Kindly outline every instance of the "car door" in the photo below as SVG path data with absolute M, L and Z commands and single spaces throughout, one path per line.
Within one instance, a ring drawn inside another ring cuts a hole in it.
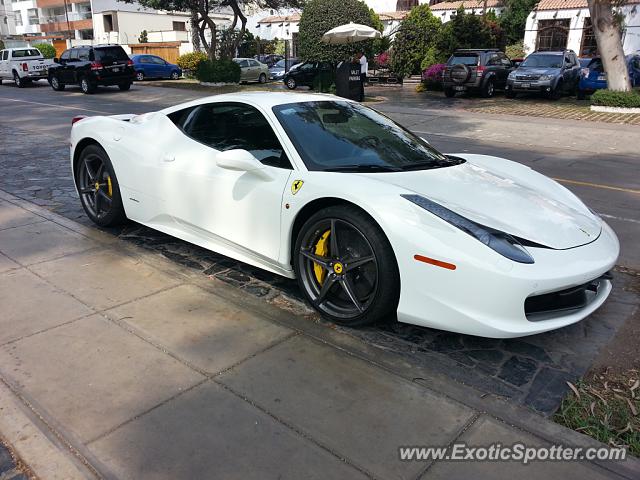
M 8 78 L 8 54 L 9 54 L 8 50 L 3 50 L 1 51 L 0 52 L 0 78 Z
M 291 165 L 270 120 L 254 106 L 235 102 L 214 102 L 197 106 L 171 115 L 183 132 L 180 142 L 172 142 L 172 148 L 162 163 L 159 182 L 161 195 L 169 213 L 181 230 L 186 230 L 199 237 L 230 244 L 235 248 L 246 249 L 261 257 L 276 260 L 279 255 L 282 197 L 292 172 Z M 218 166 L 216 160 L 217 154 L 232 149 L 246 149 L 266 166 L 263 173 L 266 177 L 250 172 L 229 170 Z
M 157 56 L 152 55 L 148 56 L 153 73 L 153 77 L 158 78 L 164 78 L 170 75 L 165 73 L 166 67 L 166 62 L 161 58 Z
M 68 83 L 72 81 L 69 70 L 69 65 L 71 50 L 67 50 L 62 53 L 59 59 L 59 63 L 60 67 L 56 70 L 59 80 L 64 83 Z
M 79 49 L 75 48 L 70 50 L 69 51 L 69 56 L 64 69 L 63 78 L 63 83 L 78 83 L 78 74 L 77 69 L 79 62 Z
M 499 88 L 504 88 L 507 82 L 507 78 L 510 72 L 512 71 L 513 67 L 512 63 L 508 57 L 504 53 L 499 52 L 498 57 L 500 64 L 498 68 L 498 73 L 499 83 L 498 81 Z
M 305 63 L 300 67 L 300 71 L 302 79 L 301 84 L 306 85 L 312 85 L 317 69 L 317 63 Z
M 237 61 L 237 62 L 241 69 L 241 75 L 240 80 L 243 81 L 248 81 L 249 67 L 248 61 L 244 59 Z
M 254 60 L 249 60 L 250 65 L 251 69 L 251 80 L 256 81 L 258 81 L 261 73 L 263 73 L 262 70 L 261 65 L 258 61 Z

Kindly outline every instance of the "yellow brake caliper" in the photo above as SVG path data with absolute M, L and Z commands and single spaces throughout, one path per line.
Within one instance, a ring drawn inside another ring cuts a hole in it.
M 319 256 L 323 257 L 327 256 L 328 252 L 328 239 L 330 234 L 330 230 L 327 230 L 320 238 L 316 244 L 314 253 Z M 314 262 L 314 273 L 319 284 L 322 285 L 324 281 L 326 274 L 326 270 L 319 264 Z
M 108 196 L 112 198 L 113 192 L 112 182 L 110 176 L 107 177 L 108 192 Z

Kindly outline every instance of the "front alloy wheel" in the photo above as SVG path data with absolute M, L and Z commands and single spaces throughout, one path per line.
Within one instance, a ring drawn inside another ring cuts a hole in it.
M 141 72 L 136 72 L 136 80 L 139 81 L 143 81 L 145 77 L 144 73 L 140 71 Z
M 296 82 L 294 78 L 291 77 L 286 80 L 286 85 L 288 89 L 292 90 L 296 88 L 297 86 Z
M 377 322 L 390 315 L 396 308 L 399 295 L 399 278 L 396 261 L 388 241 L 376 223 L 358 208 L 346 206 L 328 208 L 315 214 L 304 224 L 298 237 L 294 266 L 300 287 L 311 304 L 323 315 L 334 322 L 342 325 L 355 326 Z

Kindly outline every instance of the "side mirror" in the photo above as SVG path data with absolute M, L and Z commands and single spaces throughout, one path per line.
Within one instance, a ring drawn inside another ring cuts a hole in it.
M 59 63 L 60 59 L 58 57 L 54 57 L 53 60 L 54 63 Z
M 266 179 L 271 179 L 270 175 L 266 172 L 265 167 L 256 157 L 246 150 L 242 149 L 233 149 L 218 153 L 216 156 L 216 164 L 221 168 L 234 171 L 241 171 L 251 173 Z

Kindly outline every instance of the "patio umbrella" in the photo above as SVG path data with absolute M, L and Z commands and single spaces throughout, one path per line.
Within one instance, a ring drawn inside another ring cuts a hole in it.
M 360 24 L 350 23 L 336 27 L 326 32 L 322 38 L 322 42 L 330 44 L 348 44 L 381 37 L 381 33 L 377 30 L 371 27 Z

